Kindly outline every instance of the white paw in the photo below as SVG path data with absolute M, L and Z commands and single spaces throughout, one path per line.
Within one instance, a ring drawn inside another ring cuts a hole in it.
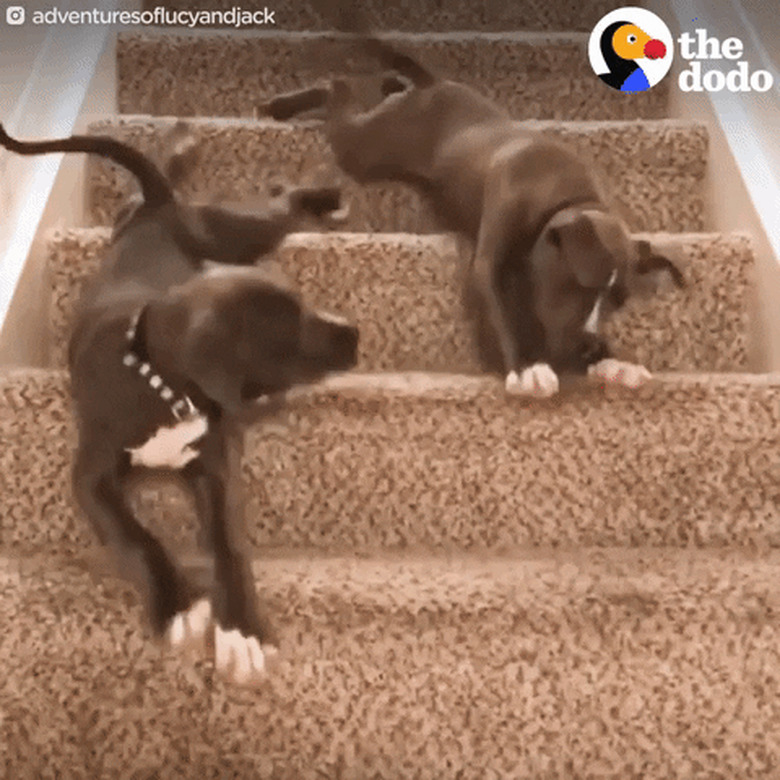
M 170 646 L 174 648 L 191 647 L 195 646 L 200 647 L 205 644 L 206 636 L 211 624 L 212 612 L 210 602 L 206 599 L 201 599 L 193 604 L 187 611 L 177 614 L 172 620 L 167 633 L 167 638 Z
M 350 216 L 350 207 L 348 203 L 340 209 L 329 213 L 326 218 L 327 222 L 335 226 L 342 226 L 347 222 Z
M 548 398 L 556 394 L 559 389 L 559 380 L 552 368 L 548 364 L 538 363 L 524 370 L 520 376 L 513 370 L 506 377 L 505 389 L 508 394 L 528 396 L 538 398 Z
M 218 672 L 228 677 L 234 682 L 240 684 L 246 684 L 259 681 L 265 676 L 269 664 L 278 652 L 276 648 L 270 645 L 261 646 L 259 641 L 255 636 L 245 637 L 238 629 L 224 630 L 218 625 L 215 630 L 215 664 Z
M 636 364 L 620 361 L 610 357 L 588 367 L 588 377 L 607 383 L 616 383 L 632 389 L 636 389 L 652 379 L 652 374 L 643 366 Z

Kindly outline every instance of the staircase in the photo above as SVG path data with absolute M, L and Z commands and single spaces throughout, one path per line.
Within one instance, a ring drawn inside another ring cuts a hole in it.
M 605 3 L 477 3 L 482 30 L 462 33 L 464 3 L 411 0 L 378 12 L 389 29 L 440 29 L 434 36 L 399 32 L 406 46 L 455 78 L 477 85 L 531 124 L 570 143 L 602 170 L 607 194 L 636 230 L 666 247 L 684 269 L 690 286 L 625 310 L 609 327 L 620 351 L 659 372 L 658 381 L 636 392 L 572 382 L 554 401 L 531 403 L 504 396 L 502 382 L 479 375 L 459 309 L 457 245 L 434 231 L 424 205 L 403 187 L 347 187 L 352 210 L 345 233 L 292 235 L 279 257 L 308 300 L 354 318 L 363 332 L 359 369 L 331 384 L 296 394 L 282 413 L 248 433 L 243 473 L 258 589 L 282 637 L 282 663 L 259 691 L 223 684 L 209 660 L 190 661 L 151 642 L 134 590 L 95 567 L 91 531 L 72 503 L 68 472 L 74 438 L 63 349 L 81 283 L 99 261 L 130 180 L 110 165 L 90 161 L 89 196 L 92 225 L 58 232 L 50 240 L 52 367 L 0 372 L 0 775 L 10 778 L 745 778 L 780 777 L 780 375 L 750 373 L 749 342 L 753 257 L 750 235 L 714 232 L 704 207 L 708 127 L 666 118 L 667 89 L 626 98 L 592 77 L 585 56 L 585 32 L 612 6 Z M 298 180 L 330 156 L 316 125 L 256 121 L 255 106 L 267 95 L 317 78 L 330 46 L 328 34 L 163 30 L 121 34 L 117 43 L 119 116 L 94 126 L 154 152 L 176 116 L 188 116 L 204 148 L 201 166 L 188 183 L 189 194 L 247 198 L 263 192 L 270 176 Z M 134 499 L 139 515 L 174 549 L 192 554 L 194 525 L 188 497 L 170 484 L 144 488 Z M 320 29 L 316 18 L 291 4 L 285 30 Z

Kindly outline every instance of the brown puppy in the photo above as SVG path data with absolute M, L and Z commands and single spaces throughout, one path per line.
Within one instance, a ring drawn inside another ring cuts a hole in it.
M 0 127 L 0 145 L 20 154 L 80 151 L 107 156 L 137 175 L 144 195 L 116 228 L 107 256 L 80 301 L 69 351 L 69 367 L 78 434 L 73 477 L 74 495 L 102 543 L 111 548 L 122 568 L 136 579 L 145 595 L 152 628 L 175 646 L 204 641 L 213 633 L 218 670 L 243 683 L 261 676 L 274 635 L 258 606 L 251 571 L 240 546 L 241 502 L 235 495 L 243 420 L 263 410 L 262 402 L 290 388 L 356 364 L 358 331 L 335 317 L 307 310 L 293 291 L 269 272 L 251 265 L 309 217 L 327 215 L 340 207 L 338 189 L 293 189 L 262 213 L 242 213 L 222 207 L 189 205 L 176 198 L 171 182 L 142 153 L 111 138 L 81 136 L 33 143 L 14 140 Z M 135 517 L 126 497 L 127 483 L 137 468 L 176 470 L 192 491 L 206 547 L 213 562 L 213 585 L 205 593 L 196 586 L 163 546 Z
M 632 290 L 633 277 L 660 269 L 668 271 L 677 285 L 684 284 L 681 273 L 669 260 L 653 253 L 646 242 L 633 242 L 624 223 L 604 204 L 589 166 L 567 148 L 526 130 L 494 103 L 466 85 L 439 78 L 410 57 L 380 39 L 363 38 L 368 52 L 395 75 L 383 78 L 384 99 L 370 111 L 357 111 L 345 79 L 276 97 L 263 105 L 265 114 L 282 120 L 307 112 L 317 112 L 325 118 L 325 131 L 340 167 L 358 182 L 397 181 L 414 186 L 428 199 L 442 227 L 467 237 L 475 248 L 467 279 L 479 332 L 480 351 L 486 369 L 504 373 L 507 392 L 544 397 L 558 392 L 558 371 L 585 372 L 602 379 L 637 387 L 651 377 L 643 367 L 614 361 L 604 340 L 598 334 L 599 322 L 606 309 L 620 305 Z

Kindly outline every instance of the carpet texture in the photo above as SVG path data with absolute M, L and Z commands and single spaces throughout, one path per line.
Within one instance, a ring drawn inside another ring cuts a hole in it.
M 279 33 L 272 36 L 177 34 L 159 31 L 120 35 L 118 49 L 118 101 L 123 114 L 254 117 L 259 104 L 271 95 L 313 84 L 333 73 L 371 74 L 376 64 L 353 56 L 345 44 L 334 37 Z M 665 116 L 668 100 L 668 81 L 648 93 L 629 95 L 607 89 L 593 76 L 585 54 L 587 36 L 581 34 L 512 32 L 500 35 L 457 33 L 420 36 L 391 36 L 401 47 L 437 71 L 473 86 L 495 99 L 518 119 L 657 119 Z M 378 103 L 379 93 L 366 92 L 364 96 Z
M 592 75 L 584 53 L 588 31 L 612 5 L 600 0 L 582 2 L 406 0 L 391 5 L 365 0 L 381 27 L 448 34 L 397 37 L 432 65 L 498 98 L 518 119 L 575 120 L 531 122 L 527 125 L 571 144 L 599 170 L 609 200 L 635 231 L 649 231 L 683 265 L 691 287 L 628 310 L 610 325 L 619 347 L 664 373 L 638 392 L 574 381 L 547 403 L 505 397 L 501 381 L 478 376 L 458 314 L 457 251 L 434 227 L 419 199 L 402 187 L 345 188 L 353 234 L 297 234 L 280 250 L 280 260 L 311 301 L 356 318 L 363 336 L 360 372 L 290 393 L 286 407 L 247 431 L 241 471 L 256 585 L 282 640 L 281 663 L 258 690 L 226 685 L 209 658 L 172 653 L 153 642 L 133 589 L 110 574 L 85 517 L 73 506 L 70 476 L 75 433 L 62 357 L 78 286 L 103 253 L 113 216 L 133 185 L 128 176 L 92 160 L 89 192 L 94 228 L 65 230 L 50 243 L 52 369 L 0 369 L 0 777 L 23 780 L 45 778 L 380 780 L 516 780 L 764 780 L 780 776 L 780 377 L 746 373 L 753 257 L 749 236 L 693 232 L 711 228 L 704 202 L 709 133 L 704 125 L 666 119 L 670 82 L 635 97 L 617 94 Z M 328 0 L 279 5 L 278 27 L 261 35 L 156 30 L 119 36 L 117 103 L 127 115 L 93 125 L 157 155 L 174 116 L 190 116 L 204 155 L 183 190 L 200 198 L 234 198 L 249 206 L 275 181 L 334 180 L 333 162 L 316 125 L 251 122 L 258 100 L 347 63 L 324 36 L 274 32 L 326 29 Z M 206 577 L 189 498 L 159 478 L 139 485 L 132 502 L 143 522 Z M 426 369 L 420 373 L 379 373 L 379 369 Z
M 292 394 L 286 410 L 247 432 L 243 474 L 250 541 L 257 546 L 301 546 L 327 549 L 434 548 L 511 548 L 517 545 L 778 545 L 780 537 L 780 377 L 748 375 L 667 375 L 637 393 L 620 388 L 593 388 L 576 382 L 552 402 L 530 403 L 504 397 L 502 384 L 497 380 L 430 374 L 344 376 L 315 389 Z M 48 549 L 53 545 L 77 546 L 93 538 L 85 520 L 72 507 L 69 472 L 74 435 L 64 373 L 31 370 L 6 373 L 0 380 L 0 440 L 7 442 L 0 455 L 2 549 L 23 552 Z M 175 545 L 192 544 L 192 519 L 180 491 L 155 485 L 141 494 L 137 506 L 145 521 Z
M 633 230 L 697 231 L 704 228 L 703 186 L 709 137 L 704 124 L 667 120 L 655 122 L 527 122 L 526 126 L 567 143 L 593 165 L 601 179 L 607 199 L 628 222 Z M 182 186 L 183 193 L 209 199 L 215 197 L 240 200 L 251 206 L 251 198 L 266 194 L 272 179 L 302 184 L 308 177 L 333 182 L 335 163 L 317 123 L 288 124 L 264 121 L 197 119 L 192 124 L 193 134 L 200 144 L 201 160 L 194 174 Z M 435 226 L 416 193 L 402 185 L 360 187 L 344 179 L 345 200 L 352 208 L 345 230 L 370 231 L 431 232 Z M 136 187 L 130 175 L 101 160 L 90 158 L 91 175 L 89 197 L 94 224 L 111 224 L 131 187 Z M 115 136 L 151 153 L 159 150 L 173 118 L 125 117 L 92 123 L 90 132 Z
M 478 373 L 479 366 L 461 301 L 461 275 L 467 258 L 460 262 L 455 243 L 441 235 L 314 233 L 290 236 L 277 255 L 287 275 L 295 281 L 309 305 L 347 316 L 361 328 L 360 370 L 421 370 Z M 617 355 L 662 371 L 745 371 L 748 367 L 749 293 L 752 288 L 753 250 L 747 235 L 689 234 L 645 234 L 659 251 L 665 251 L 683 269 L 689 286 L 680 292 L 667 283 L 656 297 L 632 302 L 607 322 L 605 331 Z M 64 366 L 74 306 L 84 281 L 99 263 L 111 232 L 103 227 L 59 232 L 50 239 L 48 262 L 52 280 L 52 357 L 56 365 Z
M 75 561 L 61 565 L 50 557 L 0 562 L 0 665 L 0 762 L 6 777 L 129 778 L 516 778 L 770 778 L 780 763 L 780 646 L 780 561 L 778 554 L 606 550 L 587 553 L 529 553 L 500 558 L 410 556 L 369 558 L 296 556 L 265 559 L 256 569 L 260 593 L 281 633 L 282 661 L 261 690 L 241 690 L 222 684 L 208 659 L 191 664 L 152 645 L 132 593 L 113 578 L 95 582 Z

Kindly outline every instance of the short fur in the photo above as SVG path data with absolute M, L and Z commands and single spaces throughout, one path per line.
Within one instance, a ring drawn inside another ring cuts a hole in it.
M 358 182 L 396 181 L 412 185 L 427 198 L 442 228 L 464 235 L 473 244 L 474 256 L 467 274 L 467 296 L 476 323 L 484 368 L 512 376 L 541 361 L 559 371 L 584 372 L 611 354 L 602 336 L 584 329 L 596 305 L 602 311 L 622 305 L 641 276 L 660 270 L 670 273 L 678 287 L 684 284 L 683 276 L 670 260 L 653 252 L 648 243 L 631 240 L 626 225 L 603 202 L 591 167 L 570 150 L 522 127 L 492 101 L 466 85 L 441 78 L 385 41 L 366 35 L 362 45 L 379 64 L 397 75 L 383 77 L 384 99 L 371 110 L 360 112 L 353 105 L 349 85 L 344 79 L 275 97 L 263 105 L 264 113 L 280 120 L 316 110 L 325 120 L 326 133 L 340 167 Z
M 182 618 L 192 607 L 202 619 L 201 595 L 159 541 L 134 518 L 126 496 L 132 453 L 138 454 L 155 431 L 172 430 L 176 421 L 170 404 L 134 369 L 122 362 L 129 349 L 162 376 L 173 393 L 190 399 L 199 412 L 179 429 L 195 438 L 184 453 L 181 475 L 193 493 L 205 543 L 214 560 L 214 585 L 207 597 L 221 636 L 231 636 L 234 630 L 263 644 L 275 639 L 258 606 L 252 576 L 239 544 L 241 503 L 236 493 L 242 422 L 258 410 L 257 400 L 355 365 L 358 339 L 356 328 L 306 309 L 292 290 L 270 272 L 251 266 L 309 217 L 325 217 L 339 207 L 340 194 L 337 188 L 297 188 L 285 194 L 264 213 L 245 213 L 213 205 L 191 205 L 176 197 L 172 182 L 142 153 L 112 138 L 83 136 L 40 142 L 20 142 L 8 136 L 0 125 L 0 145 L 17 153 L 86 152 L 108 157 L 134 173 L 141 185 L 142 198 L 116 227 L 109 251 L 96 275 L 82 295 L 69 348 L 69 366 L 78 433 L 73 479 L 75 497 L 103 543 L 113 549 L 123 567 L 136 575 L 146 593 L 152 626 L 160 635 L 176 624 L 181 635 Z M 127 332 L 137 317 L 130 344 Z

